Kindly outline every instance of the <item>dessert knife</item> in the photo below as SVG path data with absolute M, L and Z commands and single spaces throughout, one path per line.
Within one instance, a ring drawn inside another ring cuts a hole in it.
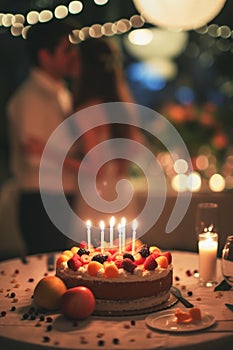
M 173 295 L 187 308 L 192 308 L 194 305 L 187 300 L 183 297 L 180 291 L 177 287 L 173 286 L 172 286 L 170 290 Z

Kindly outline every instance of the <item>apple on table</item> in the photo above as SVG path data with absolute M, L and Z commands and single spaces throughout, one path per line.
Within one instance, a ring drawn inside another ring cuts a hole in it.
M 63 315 L 70 319 L 84 319 L 88 317 L 94 312 L 96 303 L 95 298 L 91 290 L 88 288 L 84 286 L 77 286 L 79 287 L 74 287 L 67 290 L 63 295 L 61 301 L 61 311 Z

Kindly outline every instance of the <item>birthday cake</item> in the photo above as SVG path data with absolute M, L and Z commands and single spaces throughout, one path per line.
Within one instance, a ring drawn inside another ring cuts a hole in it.
M 125 250 L 121 252 L 117 249 L 113 248 L 95 248 L 87 249 L 85 243 L 65 251 L 58 257 L 56 265 L 56 275 L 62 279 L 68 288 L 79 286 L 84 286 L 89 288 L 93 293 L 96 299 L 96 312 L 117 313 L 131 312 L 150 309 L 166 303 L 170 296 L 170 289 L 172 285 L 172 257 L 170 252 L 162 252 L 157 246 L 148 246 L 136 240 L 134 248 L 132 252 L 132 244 L 126 245 Z

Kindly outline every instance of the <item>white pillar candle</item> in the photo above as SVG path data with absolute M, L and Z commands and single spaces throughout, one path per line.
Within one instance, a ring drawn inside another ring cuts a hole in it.
M 207 232 L 199 234 L 199 240 L 198 244 L 199 252 L 199 277 L 201 282 L 208 283 L 214 283 L 216 280 L 216 269 L 217 257 L 218 241 L 218 237 L 217 233 Z
M 112 216 L 110 220 L 110 247 L 113 247 L 113 236 L 114 232 L 115 218 Z
M 134 254 L 135 250 L 135 246 L 136 234 L 137 222 L 138 221 L 134 220 L 132 226 L 132 231 L 133 229 L 132 236 L 132 255 Z
M 87 231 L 87 238 L 88 250 L 90 250 L 91 246 L 91 221 L 89 220 L 88 219 L 86 223 Z
M 100 223 L 101 235 L 101 253 L 105 252 L 104 251 L 104 231 L 105 225 L 103 219 Z
M 122 235 L 121 224 L 119 224 L 118 227 L 118 231 L 119 237 L 118 235 L 119 239 L 118 237 L 119 252 L 121 255 L 122 250 Z
M 126 231 L 126 219 L 123 217 L 121 221 L 122 238 L 122 250 L 125 251 L 125 241 L 126 237 L 125 239 L 126 232 L 125 229 Z

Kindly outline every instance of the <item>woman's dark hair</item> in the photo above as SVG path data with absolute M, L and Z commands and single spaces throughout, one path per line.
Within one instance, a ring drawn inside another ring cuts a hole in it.
M 38 52 L 42 49 L 46 49 L 52 53 L 56 48 L 60 41 L 63 37 L 70 34 L 74 28 L 68 21 L 54 19 L 50 21 L 43 23 L 38 23 L 31 26 L 28 30 L 26 40 L 26 47 L 30 58 L 33 64 L 38 65 Z
M 78 87 L 75 91 L 75 108 L 82 108 L 84 104 L 94 103 L 99 100 L 102 104 L 109 102 L 132 102 L 132 98 L 125 80 L 120 51 L 116 43 L 111 38 L 104 37 L 97 39 L 88 39 L 79 44 L 79 49 L 81 65 L 81 75 L 78 82 Z M 128 127 L 124 124 L 112 124 L 111 126 L 111 136 L 114 138 L 118 137 L 125 138 L 129 138 L 132 127 Z M 105 104 L 105 111 L 108 115 L 107 107 Z
M 79 87 L 77 90 L 76 105 L 80 106 L 87 101 L 94 99 L 100 99 L 105 101 L 103 102 L 113 102 L 121 100 L 119 90 L 119 85 L 118 80 L 121 69 L 121 58 L 119 52 L 111 40 L 107 38 L 102 38 L 98 39 L 88 39 L 82 42 L 78 45 L 81 58 L 81 75 L 79 81 Z

